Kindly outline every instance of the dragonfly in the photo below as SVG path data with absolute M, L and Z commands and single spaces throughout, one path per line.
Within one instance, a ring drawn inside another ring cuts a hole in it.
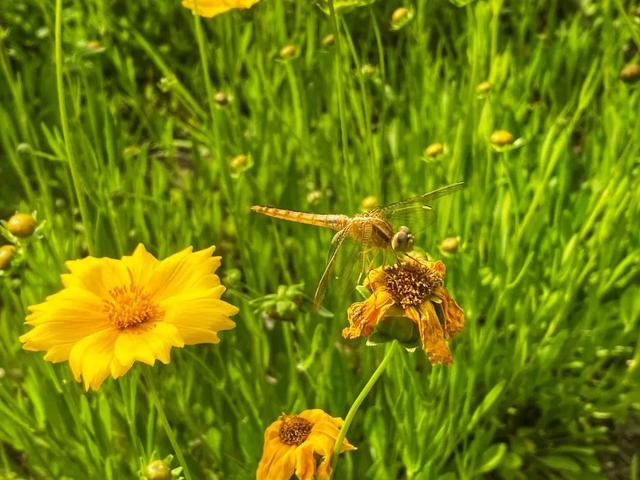
M 318 214 L 257 205 L 251 207 L 252 211 L 278 219 L 326 228 L 335 231 L 324 270 L 314 295 L 314 306 L 318 308 L 322 301 L 339 252 L 346 239 L 350 238 L 362 246 L 365 252 L 367 248 L 391 250 L 398 257 L 411 251 L 415 242 L 415 237 L 410 228 L 405 225 L 393 226 L 403 219 L 426 217 L 434 211 L 430 203 L 439 198 L 457 191 L 463 187 L 464 182 L 457 182 L 426 193 L 350 216 L 343 214 Z

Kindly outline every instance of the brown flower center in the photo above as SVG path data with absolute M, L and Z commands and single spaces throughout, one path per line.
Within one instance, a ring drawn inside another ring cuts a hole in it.
M 412 261 L 408 262 L 398 263 L 385 267 L 384 271 L 386 275 L 386 285 L 394 300 L 398 304 L 404 309 L 410 306 L 417 306 L 421 304 L 427 296 L 431 294 L 434 289 L 442 284 L 442 278 L 438 273 L 424 264 Z
M 311 422 L 303 418 L 296 416 L 283 416 L 280 418 L 282 424 L 279 430 L 279 438 L 284 444 L 297 446 L 302 444 L 306 440 L 310 433 L 313 426 Z
M 124 329 L 136 326 L 159 319 L 162 315 L 162 311 L 157 304 L 154 303 L 149 295 L 140 287 L 133 284 L 126 286 L 112 288 L 109 293 L 110 298 L 103 299 L 103 309 L 107 314 L 112 324 L 119 329 Z

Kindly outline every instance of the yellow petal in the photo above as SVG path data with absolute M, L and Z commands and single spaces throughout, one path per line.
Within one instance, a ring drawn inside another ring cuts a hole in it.
M 118 330 L 114 328 L 109 328 L 93 334 L 84 338 L 73 346 L 69 355 L 69 364 L 77 382 L 82 378 L 86 391 L 91 387 L 96 391 L 109 374 L 110 366 L 114 353 L 114 346 L 118 336 Z
M 215 332 L 235 328 L 235 323 L 227 317 L 238 313 L 238 308 L 219 299 L 220 295 L 224 292 L 224 287 L 220 286 L 211 289 L 191 292 L 169 298 L 160 303 L 160 307 L 165 311 L 164 322 L 176 325 L 180 333 L 187 336 L 187 330 L 209 330 Z M 190 343 L 185 337 L 185 344 Z
M 129 271 L 123 262 L 109 258 L 100 258 L 88 257 L 83 259 L 65 262 L 71 273 L 72 274 L 63 276 L 63 281 L 66 287 L 73 287 L 82 288 L 88 290 L 96 295 L 100 298 L 107 298 L 110 290 L 116 287 L 129 284 L 130 282 L 130 275 Z
M 245 9 L 250 7 L 260 0 L 183 0 L 182 5 L 199 15 L 205 17 L 212 17 L 228 11 L 232 9 L 240 8 Z
M 215 247 L 211 247 L 197 252 L 192 252 L 192 247 L 188 248 L 161 261 L 156 267 L 149 281 L 147 291 L 159 302 L 167 298 L 195 290 L 211 289 L 220 285 L 220 280 L 214 273 L 220 264 L 220 257 L 211 257 Z
M 149 284 L 155 268 L 160 262 L 151 254 L 147 251 L 143 244 L 139 243 L 131 256 L 123 256 L 122 261 L 131 273 L 131 278 L 134 284 L 141 286 L 145 286 Z
M 122 330 L 115 344 L 115 357 L 119 365 L 127 371 L 135 361 L 140 361 L 152 366 L 157 358 L 165 364 L 169 362 L 170 351 L 172 347 L 182 347 L 184 343 L 175 326 L 167 324 L 163 322 L 159 322 L 153 325 L 148 325 L 138 328 L 133 328 Z
M 432 303 L 426 300 L 421 306 L 420 312 L 412 307 L 406 310 L 406 315 L 418 324 L 422 346 L 432 364 L 448 364 L 452 362 L 452 356 L 444 337 L 444 333 L 436 312 Z
M 435 295 L 442 300 L 441 306 L 444 318 L 444 324 L 445 334 L 447 338 L 451 338 L 456 333 L 460 331 L 464 328 L 464 312 L 450 295 L 448 291 L 443 287 L 439 287 L 434 290 L 434 295 Z

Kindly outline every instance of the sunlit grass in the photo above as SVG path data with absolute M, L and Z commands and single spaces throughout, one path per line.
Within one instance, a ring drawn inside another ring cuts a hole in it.
M 385 355 L 385 348 L 341 339 L 348 304 L 359 299 L 357 293 L 331 284 L 321 312 L 312 310 L 311 298 L 325 262 L 331 235 L 308 226 L 280 223 L 249 213 L 251 204 L 265 204 L 314 212 L 355 213 L 368 195 L 388 203 L 464 179 L 465 190 L 437 201 L 438 220 L 419 236 L 417 244 L 447 264 L 447 286 L 466 313 L 466 328 L 452 343 L 453 365 L 431 367 L 422 351 L 396 353 L 351 424 L 348 440 L 359 448 L 339 460 L 336 478 L 373 479 L 542 478 L 603 478 L 603 471 L 638 478 L 638 452 L 618 456 L 615 431 L 630 432 L 638 421 L 640 289 L 638 162 L 640 154 L 640 84 L 620 81 L 623 66 L 638 63 L 639 15 L 632 2 L 527 2 L 479 1 L 460 8 L 442 0 L 410 4 L 412 19 L 392 30 L 392 14 L 401 4 L 380 1 L 331 18 L 310 2 L 263 1 L 249 10 L 198 20 L 177 2 L 62 1 L 59 72 L 55 60 L 55 11 L 53 2 L 13 0 L 0 8 L 0 218 L 7 219 L 16 211 L 37 213 L 38 237 L 22 241 L 0 283 L 0 478 L 133 478 L 150 460 L 176 453 L 166 431 L 174 431 L 191 478 L 247 479 L 255 477 L 265 428 L 281 415 L 317 407 L 342 418 Z M 64 365 L 51 365 L 19 347 L 27 308 L 59 289 L 65 261 L 92 254 L 120 258 L 141 242 L 160 259 L 191 244 L 196 250 L 215 244 L 223 260 L 219 272 L 229 289 L 224 298 L 241 308 L 235 331 L 222 333 L 222 344 L 173 351 L 170 365 L 136 366 L 124 379 L 107 381 L 97 393 L 85 393 Z M 445 237 L 460 237 L 457 251 L 438 248 Z M 513 140 L 497 146 L 491 136 L 503 129 Z M 444 146 L 435 157 L 424 152 L 433 143 Z M 61 116 L 57 94 L 65 96 L 66 112 Z M 321 41 L 338 27 L 333 43 Z

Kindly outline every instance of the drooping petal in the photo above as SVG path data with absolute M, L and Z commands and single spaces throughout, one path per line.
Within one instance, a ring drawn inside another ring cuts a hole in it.
M 351 305 L 348 310 L 348 318 L 350 326 L 343 329 L 342 334 L 344 338 L 349 338 L 368 337 L 373 331 L 378 322 L 382 320 L 387 312 L 394 304 L 393 299 L 388 291 L 384 288 L 379 288 L 368 298 L 361 302 L 357 302 Z
M 444 328 L 446 338 L 451 338 L 456 333 L 460 331 L 464 328 L 464 312 L 455 301 L 444 287 L 439 287 L 434 290 L 434 295 L 438 297 L 442 302 L 440 306 L 442 310 L 444 318 Z
M 405 312 L 406 316 L 414 321 L 418 326 L 422 346 L 432 364 L 448 364 L 452 362 L 452 358 L 451 353 L 444 337 L 444 333 L 433 304 L 429 301 L 425 301 L 421 306 L 419 311 L 415 307 L 408 308 Z

